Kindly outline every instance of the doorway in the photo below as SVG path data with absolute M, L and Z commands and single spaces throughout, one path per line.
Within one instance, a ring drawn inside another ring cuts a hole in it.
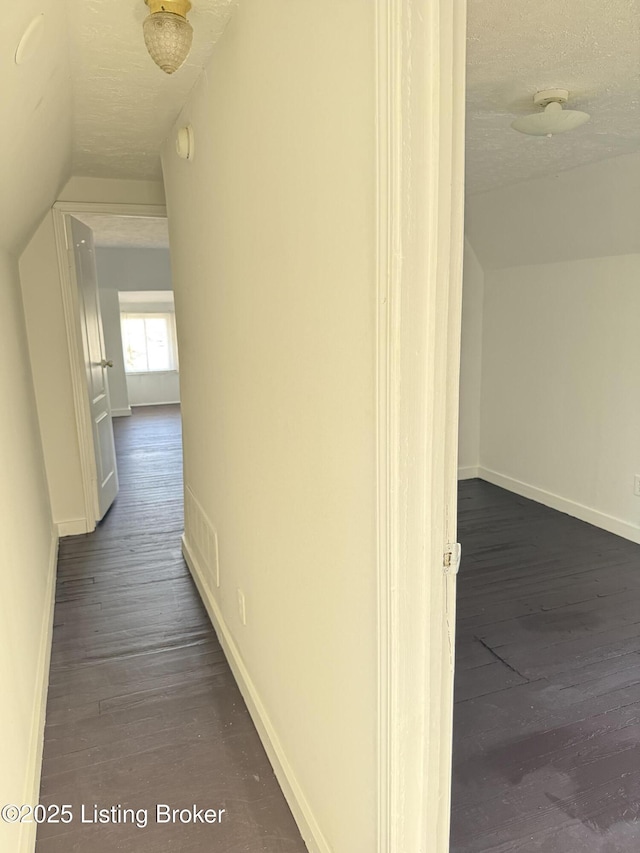
M 529 4 L 519 19 L 517 33 L 505 24 L 501 4 L 473 2 L 469 3 L 466 238 L 464 280 L 459 455 L 459 524 L 463 555 L 458 594 L 452 853 L 482 853 L 489 850 L 627 851 L 638 846 L 637 783 L 633 758 L 637 737 L 640 629 L 637 614 L 640 529 L 634 483 L 638 462 L 637 340 L 632 330 L 640 309 L 638 294 L 638 156 L 608 147 L 598 128 L 606 105 L 603 96 L 616 72 L 610 60 L 614 55 L 633 57 L 623 76 L 635 77 L 638 11 L 620 3 L 617 37 L 593 38 L 599 12 L 594 4 L 567 4 L 572 26 L 558 28 L 550 39 L 537 38 L 549 11 L 544 4 Z M 535 82 L 544 67 L 545 86 L 564 86 L 570 77 L 568 56 L 580 56 L 580 72 L 569 95 L 570 108 L 591 113 L 592 121 L 570 133 L 533 140 L 509 126 L 517 117 L 534 113 Z M 617 91 L 625 116 L 638 109 L 634 92 L 622 82 Z M 627 51 L 619 47 L 628 38 L 635 46 Z
M 171 277 L 167 221 L 164 207 L 86 204 L 82 205 L 59 203 L 54 207 L 53 216 L 58 252 L 77 429 L 80 465 L 87 517 L 85 530 L 90 531 L 104 515 L 117 493 L 117 476 L 112 419 L 130 416 L 136 405 L 179 405 L 179 366 L 176 322 Z M 103 487 L 108 461 L 113 469 L 108 495 Z M 97 400 L 109 414 L 93 415 Z M 128 335 L 128 352 L 123 345 L 123 337 Z M 95 394 L 96 382 L 105 390 Z

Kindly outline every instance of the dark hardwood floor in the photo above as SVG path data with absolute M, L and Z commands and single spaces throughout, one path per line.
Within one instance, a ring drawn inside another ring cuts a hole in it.
M 634 853 L 640 850 L 640 546 L 483 482 L 476 480 L 460 483 L 459 524 L 463 553 L 458 592 L 456 699 L 454 727 L 454 775 L 451 853 Z
M 36 853 L 102 853 L 108 851 L 206 853 L 302 853 L 306 850 L 181 555 L 180 541 L 183 525 L 180 413 L 178 407 L 136 409 L 134 416 L 115 420 L 121 490 L 116 502 L 94 534 L 61 540 L 41 795 L 42 804 L 72 805 L 73 823 L 40 825 Z M 155 823 L 157 803 L 179 808 L 225 809 L 220 823 Z M 114 823 L 124 813 L 116 809 L 107 823 L 81 823 L 83 804 L 86 818 L 93 819 L 93 807 L 148 810 L 148 824 L 143 829 L 144 811 L 137 822 Z

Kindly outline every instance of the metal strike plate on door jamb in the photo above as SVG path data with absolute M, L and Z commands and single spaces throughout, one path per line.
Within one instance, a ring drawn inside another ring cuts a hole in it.
M 447 545 L 444 553 L 443 564 L 445 574 L 456 575 L 459 570 L 461 559 L 461 547 L 460 543 L 453 543 Z

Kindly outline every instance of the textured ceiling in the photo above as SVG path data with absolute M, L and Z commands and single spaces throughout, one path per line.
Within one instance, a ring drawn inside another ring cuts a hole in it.
M 469 193 L 481 192 L 636 151 L 640 149 L 640 0 L 468 0 L 467 89 L 467 187 Z M 570 106 L 591 113 L 591 121 L 577 130 L 550 138 L 525 136 L 509 128 L 514 117 L 535 111 L 532 99 L 535 91 L 555 87 L 570 89 Z
M 73 214 L 80 219 L 93 230 L 95 246 L 100 247 L 150 248 L 169 248 L 168 222 L 165 217 L 139 217 L 93 214 Z
M 68 9 L 75 111 L 74 123 L 73 174 L 98 177 L 150 179 L 161 178 L 159 148 L 230 18 L 237 0 L 193 0 L 193 7 L 188 16 L 194 30 L 193 45 L 187 63 L 170 77 L 157 67 L 147 54 L 142 35 L 142 23 L 149 11 L 143 0 L 67 0 Z

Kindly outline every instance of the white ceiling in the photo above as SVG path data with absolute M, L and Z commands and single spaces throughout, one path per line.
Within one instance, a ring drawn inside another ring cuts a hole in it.
M 161 178 L 159 148 L 230 18 L 236 0 L 195 0 L 188 16 L 194 30 L 193 44 L 187 63 L 170 77 L 157 67 L 147 54 L 142 35 L 142 23 L 149 11 L 143 0 L 67 0 L 72 74 L 75 106 L 73 136 L 73 174 L 97 177 L 151 179 Z
M 173 76 L 164 75 L 146 54 L 141 29 L 147 8 L 141 0 L 40 0 L 8 4 L 0 31 L 0 67 L 4 96 L 0 101 L 0 124 L 5 130 L 0 170 L 0 245 L 19 247 L 55 197 L 69 174 L 114 178 L 160 179 L 159 148 L 233 12 L 236 0 L 196 0 L 189 16 L 194 28 L 194 44 L 188 63 Z M 640 151 L 640 0 L 468 0 L 468 189 L 475 194 Z M 508 127 L 514 116 L 527 113 L 535 90 L 563 86 L 573 93 L 572 105 L 592 113 L 592 121 L 576 131 L 550 139 L 526 137 Z M 20 37 L 34 16 L 45 13 L 44 39 L 39 52 L 31 62 L 17 67 L 12 59 Z M 74 94 L 73 145 L 71 141 L 72 122 L 71 86 Z
M 73 214 L 91 228 L 94 236 L 94 242 L 97 247 L 142 248 L 169 248 L 168 220 L 164 217 L 140 217 L 94 214 Z
M 467 89 L 467 186 L 470 194 L 485 191 L 640 150 L 640 0 L 468 0 Z M 592 121 L 575 131 L 550 138 L 528 137 L 510 129 L 514 117 L 535 111 L 532 100 L 535 91 L 554 87 L 570 89 L 570 106 L 592 113 Z

